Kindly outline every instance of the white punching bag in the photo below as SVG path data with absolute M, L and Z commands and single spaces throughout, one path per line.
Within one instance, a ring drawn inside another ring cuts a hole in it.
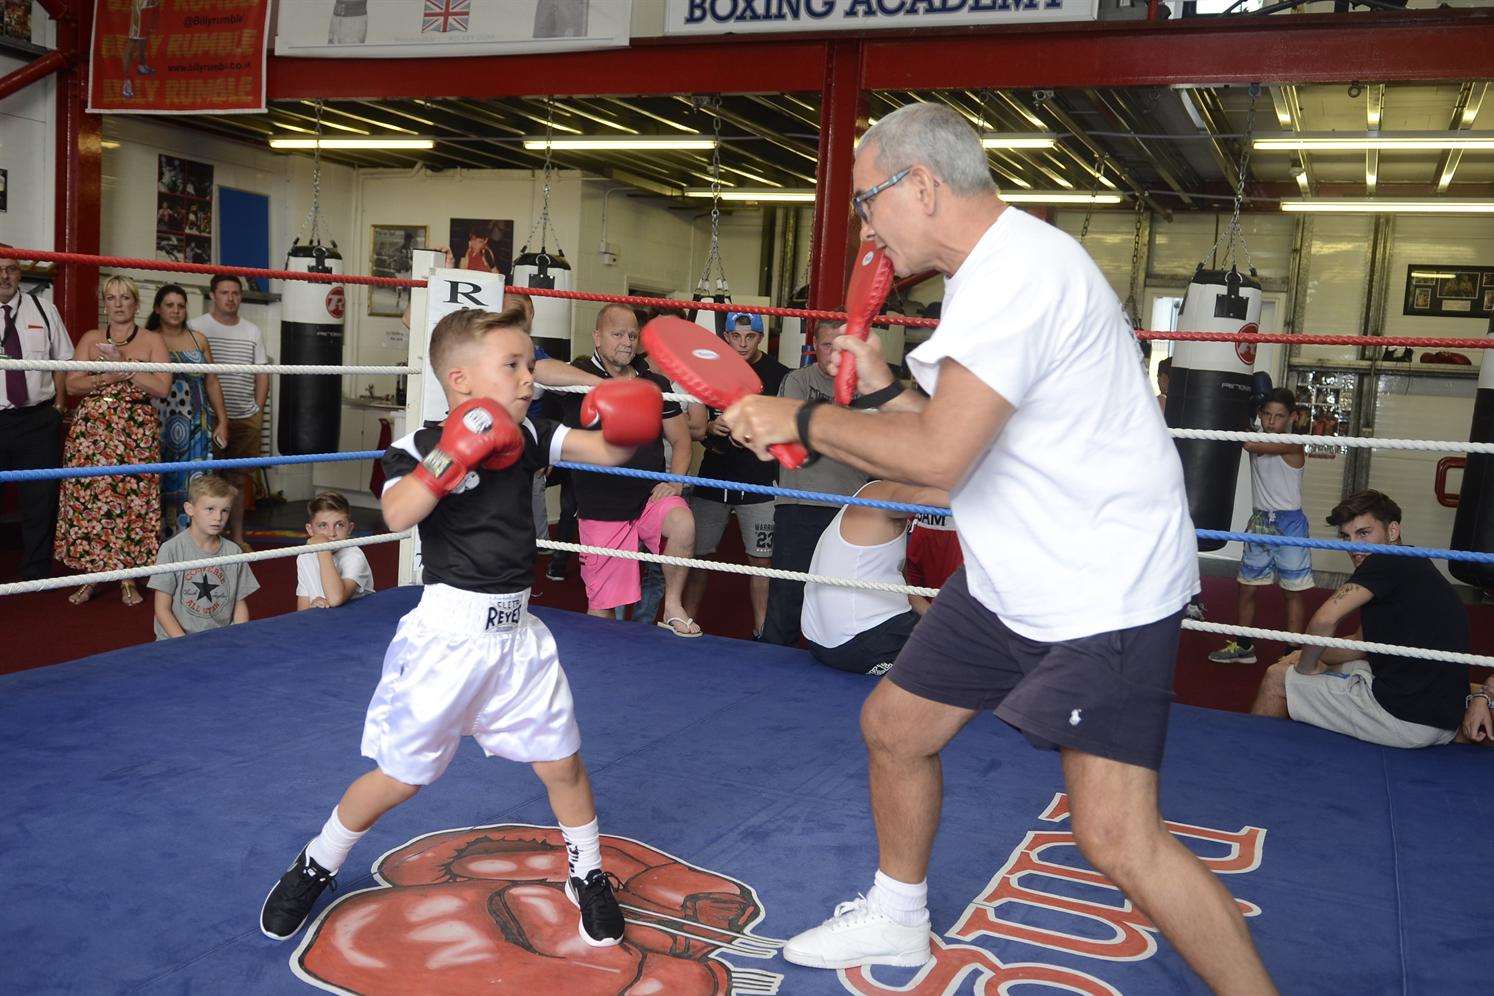
M 688 319 L 715 334 L 720 335 L 724 331 L 726 312 L 714 310 L 696 310 L 687 314 Z M 704 282 L 698 285 L 696 290 L 692 295 L 692 300 L 727 304 L 731 303 L 731 295 L 723 280 L 718 282 L 717 289 L 714 293 L 708 291 Z
M 1255 343 L 1179 341 L 1173 353 L 1165 416 L 1168 427 L 1241 431 L 1247 429 L 1251 420 L 1252 377 L 1255 354 Z M 1261 306 L 1261 287 L 1255 276 L 1242 276 L 1236 269 L 1207 271 L 1200 266 L 1187 288 L 1179 320 L 1179 331 L 1257 333 Z M 1225 531 L 1230 529 L 1240 460 L 1241 443 L 1180 439 L 1176 441 L 1183 467 L 1191 515 L 1196 528 Z M 1199 541 L 1201 551 L 1222 548 L 1222 541 Z
M 532 335 L 537 345 L 553 358 L 568 361 L 571 357 L 573 300 L 532 294 L 530 300 L 534 308 Z M 539 252 L 529 252 L 527 246 L 513 262 L 509 283 L 514 286 L 561 290 L 574 290 L 573 272 L 562 251 L 551 254 L 543 249 Z

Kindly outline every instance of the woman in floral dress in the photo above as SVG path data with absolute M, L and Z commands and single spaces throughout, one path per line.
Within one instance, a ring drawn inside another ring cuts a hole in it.
M 227 443 L 227 421 L 225 405 L 218 378 L 215 374 L 175 373 L 167 397 L 154 402 L 162 426 L 161 457 L 163 463 L 211 459 L 215 442 L 220 449 Z M 183 287 L 168 283 L 158 290 L 145 329 L 159 333 L 173 363 L 214 363 L 211 349 L 204 337 L 187 327 L 188 299 Z M 168 537 L 187 527 L 188 521 L 184 508 L 190 481 L 203 472 L 184 470 L 162 474 L 162 501 L 164 528 Z
M 69 567 L 84 573 L 150 565 L 156 556 L 161 519 L 160 484 L 155 474 L 66 479 L 61 486 L 55 557 Z M 160 460 L 160 421 L 149 399 L 166 397 L 172 377 L 166 373 L 71 373 L 65 378 L 69 395 L 84 397 L 76 407 L 64 450 L 65 467 L 148 463 Z M 86 332 L 74 349 L 77 359 L 169 362 L 166 347 L 160 336 L 134 324 L 139 305 L 139 290 L 129 278 L 114 276 L 105 283 L 103 295 L 106 327 Z M 131 607 L 143 601 L 134 581 L 121 581 L 122 601 Z M 83 585 L 68 598 L 75 606 L 85 603 L 94 593 L 94 585 Z

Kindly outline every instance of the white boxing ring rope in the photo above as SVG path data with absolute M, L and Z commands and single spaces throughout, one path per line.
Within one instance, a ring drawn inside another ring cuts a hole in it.
M 419 376 L 423 365 L 424 303 L 412 301 L 412 328 L 409 365 L 328 365 L 130 362 L 95 360 L 19 360 L 0 357 L 0 369 L 32 369 L 53 372 L 79 371 L 100 372 L 238 373 L 282 375 Z M 263 561 L 298 555 L 314 549 L 334 549 L 399 541 L 402 547 L 402 574 L 410 559 L 412 530 L 320 544 L 314 548 L 303 545 L 167 565 L 158 565 L 0 585 L 0 596 L 152 576 L 216 564 Z M 538 540 L 538 548 L 614 557 L 707 570 L 927 597 L 938 595 L 935 589 L 824 576 L 752 566 Z M 1239 442 L 1259 441 L 1317 446 L 1336 446 L 1461 453 L 1494 453 L 1494 443 L 1278 434 L 1227 430 L 1169 429 L 1173 438 Z M 1381 653 L 1494 668 L 1494 657 L 1374 643 L 1184 619 L 1182 628 L 1214 634 L 1354 651 Z M 665 399 L 686 404 L 703 403 L 688 394 L 666 393 Z M 587 387 L 540 387 L 562 393 L 586 393 Z M 406 411 L 409 416 L 418 412 L 415 390 L 410 392 Z M 424 298 L 424 289 L 415 287 L 413 297 Z

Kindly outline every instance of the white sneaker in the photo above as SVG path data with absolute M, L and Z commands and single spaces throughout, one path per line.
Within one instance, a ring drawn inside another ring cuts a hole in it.
M 782 952 L 786 962 L 809 967 L 835 969 L 877 965 L 901 967 L 919 967 L 931 958 L 928 924 L 905 926 L 870 908 L 865 897 L 859 896 L 856 900 L 840 903 L 835 909 L 835 915 L 820 925 L 795 936 L 788 941 Z

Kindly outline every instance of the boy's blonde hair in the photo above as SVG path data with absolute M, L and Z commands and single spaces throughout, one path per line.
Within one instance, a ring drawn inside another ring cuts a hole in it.
M 456 357 L 463 348 L 479 342 L 489 333 L 498 329 L 510 329 L 527 333 L 527 316 L 521 307 L 511 307 L 498 312 L 475 309 L 464 309 L 451 313 L 440 320 L 432 333 L 429 348 L 429 358 L 434 371 L 444 385 L 446 376 L 456 364 Z
M 325 491 L 318 494 L 307 503 L 307 513 L 308 521 L 312 520 L 319 514 L 323 512 L 335 512 L 351 518 L 351 507 L 347 499 L 339 493 L 334 491 Z
M 212 474 L 203 474 L 192 479 L 188 486 L 188 501 L 194 503 L 204 497 L 225 498 L 235 498 L 238 494 L 238 489 L 222 477 Z

